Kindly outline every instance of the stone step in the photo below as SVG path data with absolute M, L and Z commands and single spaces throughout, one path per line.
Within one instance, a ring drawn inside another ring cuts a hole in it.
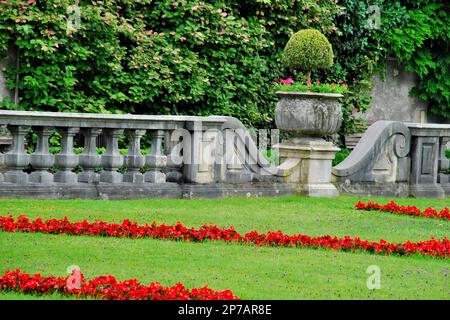
M 345 144 L 347 148 L 353 150 L 360 140 L 364 133 L 356 133 L 352 134 L 345 136 Z

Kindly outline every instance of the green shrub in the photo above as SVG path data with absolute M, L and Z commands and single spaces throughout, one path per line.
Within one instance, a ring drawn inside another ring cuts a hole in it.
M 313 3 L 303 1 L 279 0 L 274 1 L 244 0 L 240 1 L 222 0 L 189 1 L 185 0 L 139 1 L 117 0 L 93 1 L 83 0 L 71 2 L 64 0 L 32 1 L 8 0 L 0 12 L 0 53 L 10 48 L 19 53 L 20 70 L 16 70 L 15 65 L 7 70 L 8 85 L 12 90 L 16 85 L 16 76 L 19 75 L 20 109 L 27 110 L 148 114 L 230 115 L 237 117 L 248 126 L 266 127 L 271 125 L 276 97 L 271 89 L 272 83 L 285 75 L 281 67 L 282 48 L 294 31 L 305 28 L 324 28 L 324 32 L 332 32 L 334 16 L 342 12 L 332 0 L 323 0 Z M 68 30 L 67 25 L 71 12 L 69 5 L 75 5 L 79 8 L 81 20 L 80 29 Z M 0 103 L 0 108 L 15 108 L 6 99 Z
M 311 72 L 317 70 L 317 69 L 328 68 L 332 66 L 334 56 L 332 46 L 328 40 L 320 31 L 313 29 L 305 29 L 294 34 L 289 40 L 284 50 L 283 60 L 286 66 L 294 70 L 299 70 L 307 72 L 308 76 L 308 81 L 311 81 Z
M 332 162 L 332 166 L 336 166 L 337 165 L 343 161 L 350 155 L 351 151 L 351 150 L 347 148 L 343 148 L 338 152 L 336 153 L 335 158 Z
M 404 64 L 407 70 L 416 73 L 419 81 L 411 93 L 420 99 L 427 102 L 432 113 L 442 118 L 450 119 L 450 83 L 449 79 L 450 71 L 450 7 L 448 1 L 436 0 L 419 1 L 415 0 L 397 0 L 394 6 L 385 6 L 381 12 L 382 24 L 388 24 L 377 37 L 386 54 L 395 56 L 398 60 Z M 391 19 L 401 15 L 400 19 Z M 389 23 L 394 20 L 396 23 Z
M 308 92 L 329 93 L 344 94 L 348 92 L 348 88 L 346 85 L 334 84 L 335 83 L 329 84 L 312 84 L 309 86 L 305 84 L 299 83 L 295 83 L 291 85 L 281 85 L 277 87 L 277 90 L 289 92 Z

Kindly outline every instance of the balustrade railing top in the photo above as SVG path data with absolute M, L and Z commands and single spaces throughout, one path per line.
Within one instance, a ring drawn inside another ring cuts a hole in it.
M 7 125 L 43 126 L 62 127 L 77 127 L 82 128 L 89 127 L 108 128 L 127 129 L 131 128 L 138 129 L 173 129 L 189 127 L 192 123 L 201 122 L 203 125 L 211 127 L 219 126 L 226 122 L 228 118 L 221 116 L 209 116 L 205 117 L 195 116 L 152 115 L 130 115 L 108 114 L 75 113 L 55 112 L 16 111 L 15 111 L 0 110 L 0 125 Z

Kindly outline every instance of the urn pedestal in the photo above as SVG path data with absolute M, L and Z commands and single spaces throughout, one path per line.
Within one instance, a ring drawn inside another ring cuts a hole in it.
M 289 169 L 289 173 L 286 177 L 286 182 L 293 184 L 299 193 L 314 197 L 335 197 L 340 194 L 331 182 L 332 160 L 340 149 L 330 142 L 324 140 L 321 136 L 332 135 L 338 131 L 342 122 L 342 113 L 339 101 L 343 96 L 339 94 L 309 93 L 297 92 L 277 92 L 279 99 L 275 113 L 275 119 L 278 129 L 292 133 L 293 137 L 278 145 L 281 160 L 297 159 L 297 165 Z

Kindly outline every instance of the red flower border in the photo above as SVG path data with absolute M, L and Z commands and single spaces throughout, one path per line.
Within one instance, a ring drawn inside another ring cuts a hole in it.
M 78 298 L 90 298 L 108 300 L 240 300 L 230 290 L 214 291 L 206 286 L 202 288 L 194 288 L 190 290 L 186 288 L 180 283 L 170 287 L 163 286 L 158 282 L 154 282 L 147 286 L 143 285 L 136 279 L 130 279 L 122 281 L 117 281 L 114 276 L 110 275 L 100 276 L 87 281 L 81 273 L 81 282 L 79 286 L 73 288 L 69 285 L 73 274 L 67 277 L 56 277 L 52 275 L 47 278 L 38 274 L 31 275 L 23 273 L 18 269 L 13 271 L 6 270 L 4 275 L 0 277 L 0 290 L 42 295 L 46 294 L 58 293 L 65 296 L 72 296 Z
M 289 236 L 280 231 L 263 233 L 252 231 L 242 236 L 232 227 L 227 229 L 218 227 L 214 225 L 204 225 L 198 229 L 192 228 L 188 229 L 179 222 L 174 226 L 158 225 L 154 222 L 150 225 L 139 226 L 137 222 L 125 220 L 120 224 L 97 221 L 90 223 L 85 220 L 81 222 L 71 222 L 65 217 L 59 220 L 53 218 L 44 222 L 40 217 L 31 222 L 28 217 L 21 215 L 15 220 L 10 214 L 8 217 L 0 216 L 0 230 L 7 232 L 37 232 L 49 234 L 59 234 L 93 236 L 145 238 L 190 241 L 198 242 L 207 240 L 251 244 L 258 246 L 325 248 L 327 249 L 345 251 L 363 251 L 388 255 L 389 254 L 409 255 L 418 254 L 443 258 L 450 258 L 450 241 L 446 238 L 439 240 L 434 239 L 418 242 L 408 242 L 400 244 L 389 243 L 382 239 L 378 242 L 372 242 L 355 237 L 346 236 L 343 238 L 333 237 L 329 235 L 314 237 L 300 234 Z
M 408 215 L 420 217 L 433 218 L 448 220 L 450 220 L 450 212 L 448 207 L 446 207 L 439 212 L 433 208 L 430 207 L 424 210 L 423 212 L 415 206 L 400 206 L 393 201 L 383 205 L 376 203 L 372 201 L 368 201 L 366 205 L 363 201 L 358 201 L 354 208 L 358 210 L 371 211 L 378 211 L 394 213 L 400 215 Z

